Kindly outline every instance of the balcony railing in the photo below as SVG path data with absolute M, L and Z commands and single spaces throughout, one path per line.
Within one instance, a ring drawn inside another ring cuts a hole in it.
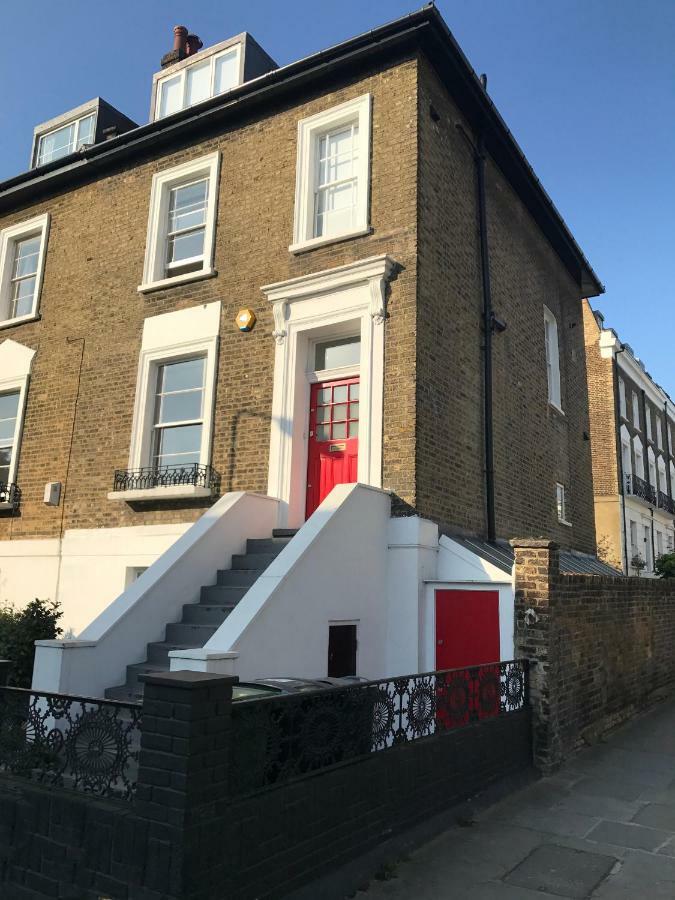
M 220 482 L 220 474 L 210 466 L 204 466 L 197 464 L 183 466 L 146 467 L 134 470 L 115 470 L 113 491 L 118 492 L 180 486 L 193 486 L 207 488 L 213 493 L 219 490 Z
M 19 508 L 21 492 L 17 484 L 0 482 L 0 511 L 9 511 L 14 512 Z
M 675 515 L 675 501 L 668 496 L 667 494 L 660 490 L 658 492 L 658 507 L 672 515 Z
M 626 475 L 626 493 L 638 497 L 655 506 L 657 502 L 656 494 L 656 490 L 643 479 L 636 475 L 629 475 Z

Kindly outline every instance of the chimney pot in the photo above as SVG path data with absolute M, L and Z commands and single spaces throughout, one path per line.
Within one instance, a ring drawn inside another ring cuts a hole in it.
M 200 39 L 196 34 L 188 34 L 186 40 L 186 55 L 188 56 L 193 55 L 199 51 L 203 47 L 203 43 Z
M 173 30 L 174 40 L 173 49 L 178 51 L 182 54 L 184 54 L 188 37 L 188 29 L 182 25 L 176 25 Z

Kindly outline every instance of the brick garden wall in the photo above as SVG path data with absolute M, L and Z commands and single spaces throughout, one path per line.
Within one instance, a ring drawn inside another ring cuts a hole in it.
M 233 800 L 229 748 L 237 736 L 231 717 L 232 679 L 190 672 L 147 676 L 137 793 L 133 804 L 101 800 L 0 775 L 0 896 L 9 900 L 36 900 L 47 897 L 81 900 L 246 900 L 279 897 L 362 854 L 401 831 L 429 818 L 503 777 L 528 770 L 531 765 L 531 722 L 528 708 L 383 751 Z
M 560 576 L 557 547 L 547 541 L 514 542 L 516 555 L 516 655 L 530 659 L 531 697 L 534 709 L 535 761 L 545 771 L 554 768 L 583 742 L 594 740 L 599 734 L 625 720 L 649 704 L 664 688 L 672 691 L 675 684 L 675 590 L 674 582 L 634 577 Z

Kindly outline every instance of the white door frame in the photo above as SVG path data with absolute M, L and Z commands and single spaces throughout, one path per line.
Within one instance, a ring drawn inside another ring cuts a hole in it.
M 358 470 L 358 482 L 381 488 L 382 474 L 382 431 L 384 372 L 384 331 L 387 283 L 397 264 L 385 254 L 320 272 L 265 286 L 260 288 L 273 305 L 275 354 L 268 484 L 268 495 L 279 499 L 279 526 L 299 527 L 305 519 L 305 508 L 310 381 L 308 377 L 310 349 L 318 338 L 327 339 L 344 334 L 360 333 L 361 351 L 359 368 L 360 386 L 360 408 Z

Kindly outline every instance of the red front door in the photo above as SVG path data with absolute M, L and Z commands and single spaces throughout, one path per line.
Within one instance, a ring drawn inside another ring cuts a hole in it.
M 306 506 L 306 517 L 310 516 L 336 484 L 356 482 L 358 467 L 359 383 L 359 377 L 311 385 Z

